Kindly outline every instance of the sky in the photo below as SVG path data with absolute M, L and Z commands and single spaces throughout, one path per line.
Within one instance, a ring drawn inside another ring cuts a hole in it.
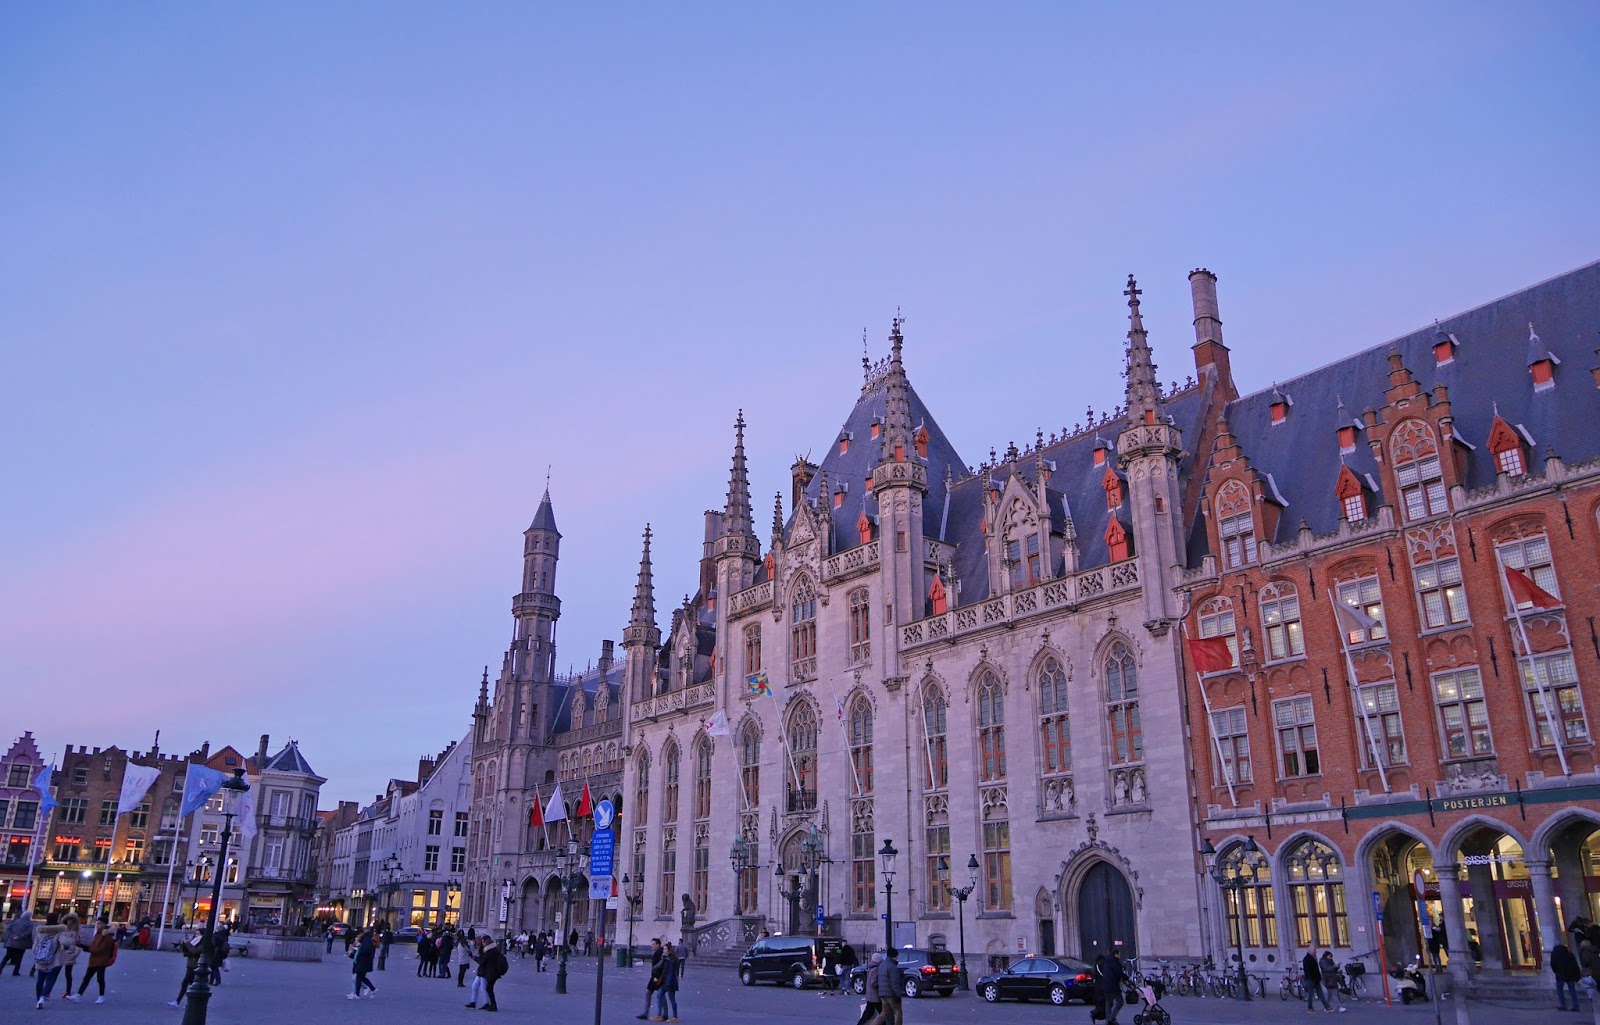
M 1136 273 L 1161 379 L 1192 373 L 1188 271 L 1213 269 L 1237 382 L 1248 392 L 1600 258 L 1599 6 L 1560 1 L 1536 4 L 541 4 L 3 5 L 0 20 L 0 743 L 31 729 L 49 757 L 68 744 L 175 750 L 296 740 L 334 800 L 366 800 L 466 731 L 484 665 L 498 672 L 520 578 L 522 537 L 547 479 L 561 531 L 559 662 L 582 669 L 626 623 L 645 523 L 652 524 L 661 621 L 694 583 L 704 509 L 723 506 L 736 412 L 743 409 L 759 525 L 795 456 L 830 445 L 859 390 L 863 339 L 876 359 L 899 309 L 912 382 L 969 464 L 1121 402 L 1126 275 Z

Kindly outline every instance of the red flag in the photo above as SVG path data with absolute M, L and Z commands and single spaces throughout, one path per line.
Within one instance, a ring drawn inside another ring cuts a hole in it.
M 1530 604 L 1539 609 L 1548 609 L 1558 607 L 1562 604 L 1560 599 L 1541 588 L 1526 574 L 1510 566 L 1504 566 L 1506 577 L 1514 602 L 1518 606 Z
M 1234 658 L 1226 639 L 1222 637 L 1213 638 L 1187 638 L 1187 644 L 1190 657 L 1198 673 L 1220 672 L 1234 667 Z
M 541 827 L 544 825 L 541 804 L 536 791 L 529 812 L 529 827 Z
M 574 817 L 584 817 L 592 815 L 592 808 L 590 791 L 587 782 L 585 782 L 581 798 Z

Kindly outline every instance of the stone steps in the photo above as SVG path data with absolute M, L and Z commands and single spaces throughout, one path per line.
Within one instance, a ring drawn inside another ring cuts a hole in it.
M 1523 1008 L 1555 1008 L 1554 984 L 1548 973 L 1480 973 L 1462 985 L 1462 991 L 1469 1001 L 1501 1006 Z

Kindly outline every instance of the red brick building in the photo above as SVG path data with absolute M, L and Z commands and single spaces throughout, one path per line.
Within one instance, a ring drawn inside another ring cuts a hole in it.
M 1200 836 L 1230 872 L 1252 836 L 1265 858 L 1237 895 L 1206 882 L 1203 909 L 1219 961 L 1241 940 L 1251 971 L 1271 971 L 1309 941 L 1352 957 L 1382 949 L 1391 963 L 1426 947 L 1417 898 L 1446 928 L 1450 969 L 1462 976 L 1538 967 L 1568 921 L 1600 911 L 1600 784 L 1593 738 L 1600 722 L 1600 354 L 1600 265 L 1596 263 L 1225 405 L 1190 482 L 1199 493 L 1184 584 L 1189 638 L 1223 638 L 1235 665 L 1197 677 L 1192 657 L 1186 682 Z M 1220 330 L 1195 356 L 1234 395 Z M 1550 597 L 1514 606 L 1501 565 L 1515 567 Z

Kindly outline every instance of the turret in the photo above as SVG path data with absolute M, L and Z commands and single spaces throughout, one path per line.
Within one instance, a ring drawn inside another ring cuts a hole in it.
M 652 691 L 654 668 L 661 641 L 661 634 L 656 624 L 651 557 L 651 529 L 647 523 L 643 535 L 643 549 L 629 622 L 623 633 L 623 644 L 625 655 L 625 691 L 634 702 L 649 697 Z
M 885 601 L 890 605 L 895 624 L 909 622 L 923 616 L 926 583 L 923 562 L 923 503 L 929 490 L 927 460 L 917 452 L 907 396 L 909 385 L 903 362 L 903 320 L 897 315 L 892 323 L 890 360 L 884 379 L 887 401 L 879 458 L 873 472 L 872 485 L 878 508 Z M 899 630 L 889 630 L 890 645 L 883 645 L 886 666 L 897 666 L 898 652 L 890 648 Z

